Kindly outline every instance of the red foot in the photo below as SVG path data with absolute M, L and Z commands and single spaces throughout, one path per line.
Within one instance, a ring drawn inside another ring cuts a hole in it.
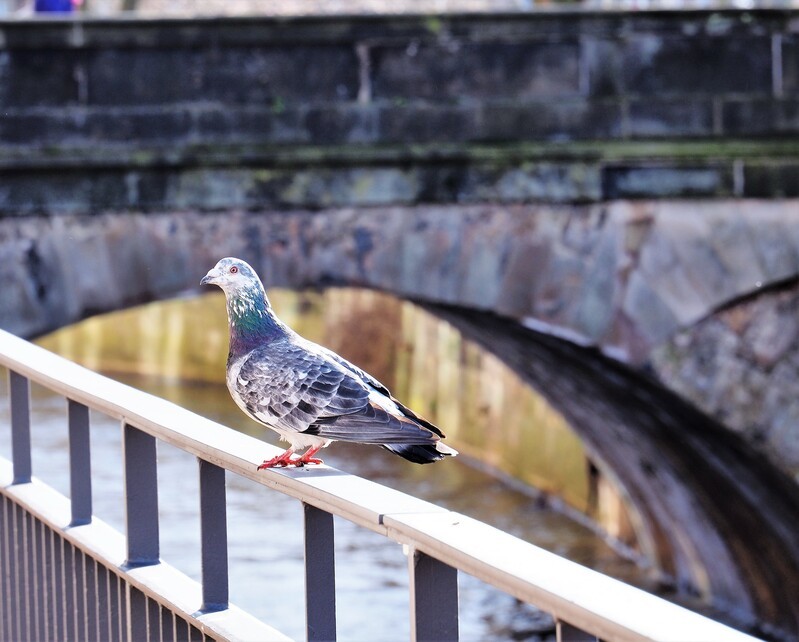
M 265 461 L 257 467 L 257 470 L 279 467 L 290 467 L 292 466 L 301 467 L 307 464 L 322 464 L 323 460 L 313 457 L 322 447 L 311 448 L 298 458 L 292 459 L 294 452 L 290 449 L 271 459 Z
M 299 460 L 292 460 L 291 458 L 294 453 L 292 450 L 288 450 L 283 453 L 269 460 L 266 460 L 256 468 L 259 470 L 277 467 L 286 467 L 296 465 Z
M 311 448 L 307 451 L 295 462 L 297 466 L 303 466 L 307 464 L 322 464 L 324 460 L 322 460 L 313 456 L 322 448 L 321 447 Z

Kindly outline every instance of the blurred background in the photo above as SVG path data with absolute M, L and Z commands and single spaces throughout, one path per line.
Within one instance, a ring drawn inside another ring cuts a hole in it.
M 338 351 L 384 381 L 398 397 L 440 425 L 462 457 L 420 469 L 376 450 L 335 445 L 327 462 L 477 517 L 537 544 L 772 640 L 799 636 L 799 313 L 799 16 L 790 5 L 482 2 L 378 2 L 194 3 L 147 0 L 18 3 L 7 0 L 0 14 L 0 326 L 81 363 L 268 441 L 275 435 L 245 420 L 223 387 L 228 330 L 222 297 L 199 289 L 199 279 L 223 256 L 241 256 L 260 272 L 279 315 L 298 331 Z M 302 549 L 259 548 L 266 529 L 299 531 L 299 509 L 230 478 L 237 541 L 232 543 L 233 600 L 291 635 L 303 635 L 291 614 L 300 610 Z M 353 595 L 380 586 L 382 631 L 368 639 L 391 639 L 404 627 L 402 552 L 340 523 L 342 554 L 358 554 L 341 586 Z M 464 578 L 462 639 L 545 639 L 554 635 L 551 618 Z M 196 518 L 190 462 L 164 448 L 164 557 L 197 577 L 197 546 L 184 522 Z M 120 528 L 119 428 L 96 416 L 97 470 L 109 491 L 97 514 Z M 64 409 L 41 393 L 34 430 L 38 459 L 66 463 Z M 370 625 L 355 599 L 339 603 L 342 639 L 356 639 Z M 43 469 L 43 480 L 68 490 L 64 464 Z M 272 597 L 267 584 L 277 576 L 298 578 Z
M 446 13 L 457 12 L 517 12 L 558 6 L 637 9 L 656 8 L 735 8 L 744 9 L 765 8 L 788 8 L 796 4 L 789 0 L 657 0 L 528 0 L 405 0 L 389 3 L 384 0 L 296 0 L 277 2 L 269 2 L 262 0 L 236 0 L 200 2 L 193 0 L 72 0 L 37 0 L 18 0 L 3 0 L 1 11 L 24 15 L 38 11 L 81 12 L 87 15 L 106 16 L 125 14 L 154 17 L 177 16 L 305 15 L 346 14 Z

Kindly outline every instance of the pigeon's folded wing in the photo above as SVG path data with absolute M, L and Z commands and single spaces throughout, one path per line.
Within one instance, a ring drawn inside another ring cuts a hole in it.
M 316 347 L 328 357 L 347 370 L 353 373 L 366 383 L 371 387 L 385 395 L 390 397 L 391 395 L 387 387 L 371 375 L 357 366 L 331 350 L 322 346 L 317 345 Z
M 279 341 L 253 351 L 242 363 L 234 383 L 237 393 L 250 413 L 262 421 L 281 430 L 301 432 L 331 439 L 369 443 L 429 443 L 436 440 L 432 433 L 405 416 L 397 416 L 382 407 L 393 403 L 379 391 L 373 389 L 347 368 L 333 360 L 322 350 L 317 351 L 290 341 Z M 375 402 L 375 396 L 383 403 Z
M 328 417 L 322 417 L 305 432 L 330 439 L 387 445 L 392 444 L 418 445 L 432 444 L 439 440 L 435 434 L 407 417 L 386 411 L 378 404 L 371 402 L 364 410 L 351 414 Z
M 390 400 L 397 409 L 400 415 L 413 420 L 441 437 L 445 437 L 439 428 L 404 405 L 390 393 L 387 387 L 371 375 L 334 352 L 321 346 L 316 346 L 334 361 L 357 376 L 369 386 Z
M 356 380 L 324 359 L 288 341 L 279 341 L 251 352 L 243 362 L 233 383 L 236 391 L 250 413 L 272 425 L 284 430 L 304 431 L 321 416 L 344 414 L 361 410 L 368 404 L 369 391 Z

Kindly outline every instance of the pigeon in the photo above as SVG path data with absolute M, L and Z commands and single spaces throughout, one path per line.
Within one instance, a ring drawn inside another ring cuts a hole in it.
M 420 464 L 433 463 L 458 452 L 441 441 L 444 436 L 440 429 L 399 402 L 378 380 L 334 352 L 299 335 L 280 320 L 273 311 L 261 281 L 251 266 L 242 260 L 229 257 L 221 259 L 202 279 L 200 283 L 218 285 L 225 293 L 230 337 L 226 374 L 227 387 L 236 404 L 250 417 L 277 432 L 290 446 L 285 452 L 260 464 L 257 469 L 324 463 L 316 454 L 334 441 L 376 444 L 409 461 Z

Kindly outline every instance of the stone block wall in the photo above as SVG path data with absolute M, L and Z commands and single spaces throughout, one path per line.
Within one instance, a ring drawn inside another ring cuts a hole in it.
M 492 15 L 320 17 L 172 20 L 5 21 L 0 31 L 0 213 L 92 212 L 101 209 L 164 209 L 281 208 L 436 203 L 519 202 L 588 202 L 625 198 L 783 197 L 799 194 L 799 43 L 794 10 L 763 10 L 607 12 L 560 10 L 523 14 Z

